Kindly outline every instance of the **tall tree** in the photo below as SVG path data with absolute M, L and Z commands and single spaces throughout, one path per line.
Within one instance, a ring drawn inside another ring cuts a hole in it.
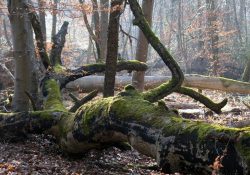
M 136 60 L 143 62 L 145 62 L 147 61 L 148 49 L 148 42 L 144 35 L 142 31 L 140 29 L 139 34 L 139 36 L 137 44 L 136 56 Z M 152 17 L 154 0 L 143 0 L 142 7 L 143 12 L 150 26 L 151 26 L 152 22 Z M 132 81 L 132 85 L 137 89 L 141 91 L 143 91 L 144 87 L 144 78 L 145 72 L 134 72 L 133 74 Z
M 218 44 L 219 40 L 218 29 L 218 24 L 217 13 L 218 15 L 217 8 L 217 3 L 219 3 L 215 0 L 206 0 L 207 18 L 207 31 L 209 39 L 208 44 L 208 48 L 211 56 L 210 56 L 212 64 L 212 71 L 213 75 L 218 75 L 219 71 L 219 56 L 218 58 L 219 51 Z
M 96 62 L 102 62 L 102 61 L 100 57 L 100 52 L 101 54 L 100 47 L 100 26 L 99 21 L 98 5 L 96 0 L 92 0 L 93 12 L 92 16 L 91 25 L 89 22 L 87 16 L 87 14 L 84 8 L 82 8 L 83 18 L 85 24 L 88 31 L 89 35 L 94 42 L 95 43 L 97 55 Z M 85 0 L 79 0 L 79 3 L 84 6 Z M 93 31 L 93 27 L 94 27 L 95 32 Z M 93 26 L 92 28 L 92 24 Z
M 46 22 L 45 18 L 46 14 L 45 11 L 45 7 L 46 1 L 44 0 L 38 0 L 39 10 L 39 16 L 41 27 L 41 28 L 43 35 L 45 43 L 46 43 L 46 35 L 47 37 L 46 32 Z
M 57 22 L 57 16 L 58 10 L 57 12 L 58 4 L 59 0 L 53 0 L 54 4 L 53 4 L 52 19 L 52 27 L 51 36 L 51 40 L 54 40 L 52 38 L 55 36 L 56 32 L 57 28 L 56 30 Z
M 118 52 L 119 29 L 120 14 L 121 12 L 123 0 L 111 0 L 111 11 L 109 19 L 108 36 L 107 47 L 106 66 L 105 72 L 104 89 L 103 96 L 106 97 L 113 96 L 114 94 L 115 81 L 116 69 L 117 60 Z
M 13 50 L 15 62 L 15 83 L 13 103 L 13 107 L 15 111 L 29 111 L 29 100 L 25 92 L 30 92 L 32 81 L 32 58 L 34 58 L 34 45 L 32 44 L 33 40 L 33 36 L 31 26 L 31 24 L 27 15 L 27 8 L 24 6 L 29 2 L 26 0 L 18 0 L 20 1 L 12 0 L 8 0 L 8 9 L 10 14 L 9 17 L 11 25 L 12 30 L 13 42 Z
M 107 40 L 108 28 L 108 24 L 107 22 L 109 18 L 109 12 L 108 14 L 109 4 L 109 0 L 100 0 L 100 31 L 101 31 L 100 34 L 100 55 L 101 59 L 105 59 L 106 58 L 107 50 Z

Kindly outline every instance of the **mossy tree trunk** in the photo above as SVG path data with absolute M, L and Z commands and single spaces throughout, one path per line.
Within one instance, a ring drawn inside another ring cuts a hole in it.
M 166 95 L 174 91 L 179 90 L 188 95 L 199 96 L 191 90 L 180 87 L 183 78 L 183 74 L 174 60 L 165 48 L 153 34 L 149 27 L 144 23 L 145 19 L 140 14 L 141 11 L 138 3 L 134 0 L 129 0 L 131 6 L 136 17 L 139 24 L 146 28 L 141 31 L 144 31 L 150 42 L 162 57 L 165 62 L 171 69 L 173 76 L 171 81 L 151 90 L 141 93 L 137 92 L 134 87 L 130 86 L 125 87 L 124 91 L 113 97 L 103 98 L 93 100 L 79 107 L 74 113 L 67 111 L 63 105 L 60 90 L 64 87 L 67 82 L 93 73 L 93 68 L 88 71 L 82 71 L 87 67 L 71 71 L 64 68 L 59 60 L 54 60 L 52 65 L 52 58 L 58 59 L 60 52 L 56 52 L 45 65 L 49 62 L 51 68 L 47 70 L 45 77 L 41 83 L 41 89 L 44 101 L 42 111 L 35 111 L 15 113 L 0 113 L 0 139 L 4 139 L 19 138 L 29 132 L 39 132 L 47 131 L 56 137 L 61 148 L 66 152 L 73 153 L 83 153 L 95 148 L 101 148 L 107 144 L 119 142 L 129 142 L 135 149 L 144 154 L 155 158 L 159 166 L 164 172 L 171 173 L 175 172 L 197 174 L 211 174 L 212 171 L 219 171 L 223 174 L 250 174 L 250 126 L 240 129 L 208 124 L 198 121 L 194 121 L 183 119 L 174 112 L 168 109 L 162 101 L 158 101 Z M 68 28 L 65 22 L 58 34 L 59 38 L 65 37 L 65 28 Z M 60 45 L 65 42 L 63 38 L 60 43 L 53 43 Z

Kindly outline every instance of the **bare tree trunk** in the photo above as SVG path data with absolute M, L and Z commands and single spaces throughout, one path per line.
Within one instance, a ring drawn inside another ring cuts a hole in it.
M 46 35 L 47 37 L 46 32 L 46 23 L 45 18 L 46 14 L 45 11 L 45 7 L 46 1 L 44 0 L 38 0 L 39 8 L 39 16 L 41 27 L 41 28 L 43 35 L 45 44 L 44 42 L 45 46 L 46 44 Z
M 137 44 L 136 56 L 136 60 L 143 62 L 145 62 L 147 61 L 148 49 L 148 42 L 143 33 L 140 29 L 139 31 L 139 36 Z M 144 0 L 142 4 L 142 9 L 145 16 L 145 17 L 151 27 L 152 21 L 152 17 L 154 0 Z M 135 72 L 133 73 L 132 84 L 133 86 L 140 91 L 143 91 L 144 87 L 144 80 L 145 72 Z
M 218 56 L 219 52 L 218 43 L 219 42 L 218 29 L 217 10 L 217 1 L 215 0 L 206 0 L 207 16 L 207 23 L 208 37 L 210 38 L 210 42 L 208 45 L 211 56 L 212 62 L 211 68 L 212 66 L 212 72 L 215 76 L 219 74 L 219 60 Z
M 34 48 L 32 44 L 33 40 L 33 36 L 31 26 L 29 19 L 27 15 L 27 9 L 25 9 L 24 4 L 29 2 L 25 0 L 15 1 L 8 0 L 8 7 L 10 14 L 9 18 L 10 18 L 11 25 L 13 38 L 13 44 L 15 63 L 15 83 L 13 103 L 13 107 L 15 111 L 29 111 L 29 100 L 25 93 L 26 92 L 30 92 L 31 86 L 31 78 L 32 66 L 31 62 L 34 57 Z
M 197 4 L 197 8 L 199 12 L 198 19 L 198 26 L 200 29 L 198 31 L 198 46 L 197 51 L 198 49 L 199 56 L 202 55 L 203 55 L 204 47 L 204 41 L 202 37 L 202 28 L 201 30 L 202 26 L 202 16 L 200 12 L 201 8 L 201 0 L 198 0 Z
M 109 18 L 109 11 L 108 13 L 109 5 L 109 0 L 100 0 L 100 11 L 101 9 L 100 16 L 100 47 L 100 58 L 104 60 L 106 58 L 107 52 L 107 42 L 108 26 L 108 22 L 107 22 Z
M 58 0 L 53 0 L 54 3 L 53 8 L 52 14 L 53 12 L 52 17 L 52 29 L 51 36 L 51 40 L 54 40 L 52 39 L 56 34 L 56 32 L 57 28 L 56 30 L 57 24 L 57 12 Z
M 120 10 L 119 6 L 121 6 L 123 2 L 123 0 L 112 0 L 111 3 L 111 9 L 113 10 L 110 14 L 109 20 L 108 35 L 107 49 L 106 66 L 105 74 L 104 89 L 103 96 L 106 97 L 113 96 L 114 94 L 115 81 L 116 69 L 117 60 L 118 52 L 119 29 Z M 114 9 L 114 7 L 119 7 L 116 9 Z
M 171 0 L 170 13 L 169 17 L 170 15 L 169 22 L 169 32 L 168 41 L 168 45 L 167 43 L 168 48 L 171 48 L 172 34 L 173 27 L 174 15 L 175 4 L 175 0 Z
M 101 54 L 100 41 L 100 19 L 98 11 L 98 5 L 97 0 L 92 0 L 93 10 L 93 18 L 92 18 L 94 23 L 95 35 L 96 39 L 95 43 L 96 47 L 97 57 L 98 57 L 97 62 L 102 62 Z
M 242 45 L 242 29 L 238 20 L 236 3 L 235 0 L 232 0 L 233 4 L 234 18 L 235 23 L 237 30 L 238 34 L 239 44 Z
M 93 39 L 91 35 L 89 33 L 89 39 L 87 53 L 87 61 L 86 61 L 88 65 L 90 62 L 91 56 L 94 55 L 96 63 L 98 60 L 98 58 L 96 57 L 93 45 L 95 41 Z M 92 14 L 91 27 L 90 25 L 91 30 L 92 30 L 94 26 L 94 22 L 93 18 L 94 18 Z

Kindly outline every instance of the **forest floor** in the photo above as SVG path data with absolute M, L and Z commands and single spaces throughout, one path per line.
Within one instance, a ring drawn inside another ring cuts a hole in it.
M 135 175 L 164 175 L 161 172 L 156 170 L 156 162 L 152 159 L 140 154 L 134 150 L 127 150 L 125 151 L 115 147 L 111 147 L 103 150 L 93 150 L 84 155 L 80 155 L 77 157 L 71 157 L 62 153 L 56 143 L 53 137 L 46 135 L 30 135 L 26 141 L 14 143 L 5 142 L 0 144 L 0 175 L 28 174 L 43 175 L 49 174 L 68 175 L 78 175 L 82 174 L 87 175 Z M 224 97 L 229 99 L 228 105 L 223 109 L 223 113 L 219 115 L 215 114 L 204 107 L 204 106 L 185 96 L 174 93 L 165 98 L 166 104 L 171 108 L 178 108 L 181 115 L 185 118 L 189 118 L 195 120 L 203 120 L 210 123 L 217 123 L 226 125 L 232 127 L 242 127 L 250 124 L 250 109 L 243 104 L 243 101 L 250 101 L 248 96 L 242 96 L 238 94 L 231 94 L 215 91 L 206 91 L 202 92 L 216 101 L 221 101 Z

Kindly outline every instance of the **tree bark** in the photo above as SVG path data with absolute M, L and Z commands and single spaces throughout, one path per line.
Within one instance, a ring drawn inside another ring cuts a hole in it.
M 108 26 L 109 14 L 108 10 L 109 8 L 109 0 L 100 0 L 100 11 L 101 9 L 100 16 L 100 32 L 100 58 L 104 60 L 106 59 L 107 51 L 107 46 Z
M 212 65 L 211 64 L 213 76 L 214 75 L 215 76 L 219 75 L 219 56 L 218 58 L 219 51 L 218 44 L 219 40 L 218 31 L 218 25 L 217 14 L 218 16 L 217 7 L 217 1 L 215 0 L 206 0 L 207 16 L 207 24 L 208 36 L 210 39 L 210 44 L 208 44 L 208 48 L 211 55 Z
M 58 0 L 53 0 L 54 4 L 53 4 L 52 19 L 52 27 L 51 36 L 51 40 L 53 40 L 53 38 L 56 33 L 57 28 L 56 30 L 57 24 L 57 15 L 58 11 L 57 13 Z
M 45 47 L 46 45 L 46 35 L 47 37 L 46 32 L 46 23 L 45 18 L 46 14 L 45 11 L 45 7 L 46 1 L 44 0 L 38 0 L 39 8 L 39 16 L 41 28 L 44 40 Z
M 118 52 L 119 29 L 119 23 L 121 10 L 121 6 L 123 2 L 123 0 L 112 0 L 111 3 L 111 11 L 109 19 L 108 35 L 107 50 L 106 64 L 105 73 L 104 87 L 103 96 L 106 97 L 113 96 L 114 94 L 115 77 L 116 73 L 116 69 Z
M 148 51 L 149 44 L 142 31 L 140 29 L 139 31 L 139 35 L 137 43 L 136 58 L 136 60 L 143 62 L 145 62 L 147 61 Z M 145 17 L 150 27 L 151 27 L 152 23 L 152 16 L 153 12 L 154 0 L 144 0 L 142 4 L 142 9 Z M 145 72 L 135 72 L 133 73 L 132 84 L 133 86 L 140 91 L 143 91 L 144 87 L 144 80 Z
M 93 20 L 94 23 L 95 35 L 97 39 L 96 44 L 96 49 L 98 60 L 97 58 L 98 62 L 101 62 L 102 60 L 101 54 L 100 39 L 100 19 L 98 11 L 98 4 L 97 0 L 92 0 L 93 12 L 93 18 L 94 22 Z
M 31 24 L 27 15 L 27 9 L 24 5 L 28 2 L 25 0 L 20 1 L 16 1 L 8 0 L 8 8 L 10 15 L 9 17 L 11 25 L 13 38 L 13 44 L 15 63 L 15 83 L 14 81 L 15 86 L 14 90 L 13 107 L 15 111 L 29 111 L 29 100 L 25 93 L 25 91 L 29 92 L 31 87 L 32 79 L 31 74 L 32 70 L 32 66 L 31 64 L 34 57 L 34 52 L 35 54 L 34 48 L 32 43 L 33 41 L 33 36 L 31 26 Z

